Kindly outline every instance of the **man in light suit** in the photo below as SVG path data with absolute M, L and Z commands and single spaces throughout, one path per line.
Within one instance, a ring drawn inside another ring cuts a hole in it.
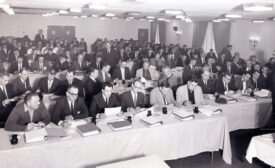
M 143 68 L 138 69 L 136 72 L 136 78 L 140 78 L 142 77 L 146 79 L 147 80 L 156 80 L 158 79 L 156 75 L 155 76 L 156 72 L 152 69 L 151 70 L 150 65 L 149 61 L 144 61 L 143 64 Z
M 6 122 L 5 126 L 5 130 L 10 131 L 30 131 L 36 128 L 37 127 L 43 127 L 47 125 L 50 121 L 50 115 L 47 110 L 44 104 L 40 99 L 38 95 L 34 93 L 30 93 L 26 95 L 24 99 L 24 103 L 17 104 L 15 108 L 13 109 Z
M 121 96 L 121 102 L 122 110 L 123 112 L 127 112 L 127 109 L 130 108 L 134 108 L 139 107 L 143 108 L 145 107 L 144 94 L 140 92 L 142 85 L 142 84 L 139 80 L 135 80 L 133 84 L 132 85 L 132 89 L 130 91 L 124 92 Z
M 113 91 L 113 86 L 111 83 L 105 82 L 102 87 L 102 91 L 96 95 L 94 97 L 91 104 L 89 111 L 90 116 L 95 117 L 98 115 L 96 114 L 104 114 L 104 109 L 107 108 L 116 107 L 120 106 L 120 101 L 119 103 L 118 95 L 117 95 L 111 91 Z
M 56 124 L 65 127 L 69 126 L 67 122 L 64 121 L 66 120 L 83 119 L 88 117 L 88 110 L 84 100 L 84 98 L 77 96 L 79 95 L 79 91 L 77 86 L 72 85 L 70 86 L 69 86 L 65 96 L 59 99 L 56 104 L 52 116 L 52 121 Z
M 126 67 L 127 63 L 126 60 L 121 60 L 120 66 L 114 69 L 112 77 L 114 78 L 112 79 L 125 80 L 129 80 L 131 78 L 131 74 L 129 69 L 130 68 Z
M 197 81 L 195 78 L 191 78 L 186 85 L 181 86 L 177 89 L 176 96 L 176 100 L 178 104 L 182 105 L 186 105 L 193 104 L 200 105 L 205 104 L 205 102 L 202 90 L 200 86 L 198 86 Z
M 172 105 L 176 104 L 176 102 L 174 98 L 173 92 L 168 82 L 167 82 L 164 81 L 159 84 L 159 87 L 154 88 L 150 93 L 150 103 L 152 106 L 155 105 L 168 105 L 172 104 Z
M 106 64 L 104 63 L 101 70 L 99 71 L 98 80 L 99 81 L 102 83 L 106 82 L 110 82 L 112 79 L 110 73 L 109 74 L 110 69 L 110 65 L 108 64 Z
M 32 91 L 32 88 L 31 88 L 28 76 L 29 71 L 27 70 L 29 69 L 24 68 L 19 72 L 19 76 L 15 79 L 14 80 L 12 83 L 13 87 L 13 92 L 15 96 L 20 96 L 29 92 Z
M 56 73 L 55 69 L 51 69 L 53 70 L 49 71 L 48 76 L 44 78 L 40 79 L 39 83 L 38 84 L 37 89 L 39 89 L 41 93 L 52 94 L 58 94 L 58 90 L 60 86 L 60 80 L 55 77 Z

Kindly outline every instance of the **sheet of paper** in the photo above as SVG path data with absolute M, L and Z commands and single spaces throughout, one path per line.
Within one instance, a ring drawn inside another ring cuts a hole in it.
M 110 117 L 120 114 L 121 110 L 121 107 L 115 107 L 111 108 L 105 108 L 105 114 L 107 118 Z

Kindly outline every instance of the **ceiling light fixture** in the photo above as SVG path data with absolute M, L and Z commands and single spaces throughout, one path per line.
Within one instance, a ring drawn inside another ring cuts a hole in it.
M 254 12 L 263 11 L 272 11 L 273 9 L 273 4 L 271 3 L 251 3 L 247 4 L 243 4 L 244 11 L 250 11 Z
M 134 19 L 135 19 L 135 18 L 131 16 L 129 16 L 127 17 L 125 18 L 131 20 Z
M 220 20 L 216 19 L 211 22 L 213 22 L 218 23 L 222 21 Z
M 91 9 L 95 9 L 102 10 L 107 8 L 105 5 L 101 4 L 90 4 L 89 7 Z
M 230 18 L 242 18 L 242 15 L 240 14 L 226 14 L 225 17 Z
M 78 19 L 80 17 L 78 16 L 73 16 L 74 19 Z
M 116 15 L 112 13 L 106 13 L 105 16 L 108 17 L 114 17 Z
M 165 18 L 159 18 L 156 20 L 161 21 L 165 21 Z
M 127 15 L 136 16 L 138 16 L 142 13 L 138 12 L 128 12 Z
M 230 19 L 226 18 L 221 18 L 217 20 L 224 21 L 230 21 Z
M 176 17 L 175 15 L 176 19 L 185 19 L 187 17 L 183 15 L 176 15 Z
M 98 18 L 99 16 L 100 15 L 92 14 L 91 17 Z
M 82 9 L 80 8 L 72 8 L 71 7 L 70 12 L 78 13 L 82 12 Z
M 153 16 L 148 16 L 145 18 L 150 19 L 155 19 L 155 17 Z
M 166 18 L 165 22 L 171 22 L 171 20 L 167 19 Z
M 87 18 L 87 15 L 81 15 L 81 18 Z
M 178 15 L 183 14 L 183 11 L 181 10 L 165 10 L 164 12 L 167 14 L 174 15 Z
M 264 20 L 254 20 L 251 22 L 256 23 L 264 23 Z
M 59 10 L 59 14 L 67 14 L 70 13 L 66 10 Z

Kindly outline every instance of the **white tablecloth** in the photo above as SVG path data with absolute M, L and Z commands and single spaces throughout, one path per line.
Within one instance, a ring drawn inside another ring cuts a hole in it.
M 272 114 L 272 99 L 270 98 L 256 98 L 258 99 L 254 102 L 249 102 L 242 100 L 238 99 L 237 103 L 228 104 L 224 104 L 210 103 L 216 106 L 218 106 L 223 110 L 223 114 L 227 117 L 228 123 L 228 128 L 230 132 L 235 130 L 242 129 L 249 129 L 258 128 L 262 127 L 266 125 L 270 119 Z
M 160 116 L 164 122 L 163 126 L 151 128 L 146 127 L 137 120 L 133 118 L 133 128 L 128 130 L 115 132 L 110 129 L 103 121 L 97 124 L 102 130 L 102 134 L 88 137 L 81 137 L 78 133 L 72 134 L 72 138 L 62 141 L 50 140 L 43 142 L 29 144 L 25 144 L 21 137 L 18 144 L 14 146 L 10 145 L 9 136 L 13 133 L 0 130 L 1 139 L 0 144 L 0 167 L 27 168 L 42 168 L 57 167 L 61 168 L 74 167 L 82 167 L 96 164 L 143 154 L 147 156 L 156 155 L 165 160 L 176 159 L 193 155 L 203 152 L 223 150 L 223 158 L 226 163 L 231 164 L 231 147 L 226 118 L 222 115 L 209 118 L 200 114 L 196 115 L 196 120 L 181 122 L 170 114 L 164 116 Z
M 271 166 L 275 167 L 275 143 L 271 142 L 275 139 L 275 134 L 273 138 L 270 133 L 265 135 L 257 136 L 252 138 L 248 148 L 247 151 L 246 158 L 250 164 L 251 162 L 252 164 L 252 160 L 255 156 L 256 157 L 267 164 Z

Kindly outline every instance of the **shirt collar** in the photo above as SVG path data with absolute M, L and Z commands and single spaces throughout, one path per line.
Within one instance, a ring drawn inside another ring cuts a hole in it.
M 24 102 L 24 112 L 26 112 L 30 111 L 30 109 Z

